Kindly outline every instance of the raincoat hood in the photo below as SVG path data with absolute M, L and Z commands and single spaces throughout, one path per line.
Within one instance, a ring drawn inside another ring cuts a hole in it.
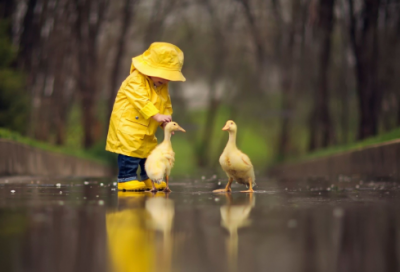
M 142 54 L 132 59 L 131 73 L 135 68 L 144 75 L 158 77 L 172 81 L 187 81 L 181 72 L 184 60 L 184 55 L 182 51 L 176 46 L 172 44 L 168 43 L 160 42 L 156 42 L 151 44 L 149 48 Z

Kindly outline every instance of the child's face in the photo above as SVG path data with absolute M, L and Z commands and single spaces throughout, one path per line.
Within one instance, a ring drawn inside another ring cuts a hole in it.
M 166 84 L 170 81 L 169 80 L 157 77 L 151 77 L 150 75 L 150 78 L 154 83 L 157 87 L 162 86 L 160 85 Z

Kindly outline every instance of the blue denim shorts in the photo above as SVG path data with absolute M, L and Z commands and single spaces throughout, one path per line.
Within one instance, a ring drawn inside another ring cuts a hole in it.
M 140 173 L 140 179 L 143 180 L 149 179 L 148 178 L 144 165 L 145 167 L 146 158 L 137 158 L 119 154 L 118 157 L 118 182 L 126 182 L 134 180 L 138 180 L 137 172 L 139 165 L 141 170 Z

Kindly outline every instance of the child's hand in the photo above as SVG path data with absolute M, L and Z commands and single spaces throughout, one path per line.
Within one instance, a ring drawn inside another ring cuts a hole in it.
M 167 123 L 171 121 L 172 121 L 172 119 L 170 115 L 166 115 L 160 114 L 159 113 L 157 114 L 151 117 L 158 122 L 162 123 L 167 122 Z

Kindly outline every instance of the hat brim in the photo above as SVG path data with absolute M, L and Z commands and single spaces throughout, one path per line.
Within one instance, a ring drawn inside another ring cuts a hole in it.
M 141 55 L 132 59 L 133 64 L 138 71 L 145 75 L 150 76 L 158 77 L 169 80 L 170 81 L 182 81 L 182 82 L 186 81 L 186 79 L 180 71 L 176 71 L 164 69 L 159 67 L 157 68 L 152 67 L 147 63 L 143 60 L 142 55 Z

